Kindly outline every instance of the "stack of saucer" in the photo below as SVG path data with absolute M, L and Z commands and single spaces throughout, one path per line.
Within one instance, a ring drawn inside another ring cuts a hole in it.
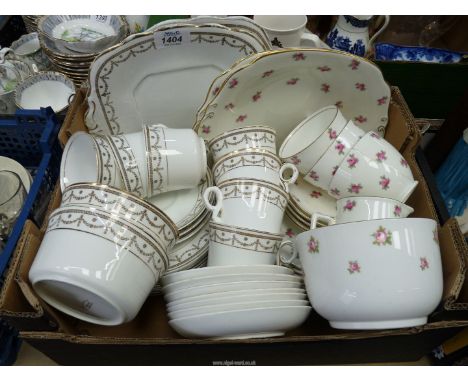
M 98 54 L 126 38 L 129 34 L 128 24 L 122 16 L 68 16 L 54 15 L 41 17 L 37 23 L 37 31 L 39 35 L 41 47 L 58 71 L 68 76 L 78 85 L 87 79 L 90 66 Z
M 22 18 L 25 25 L 26 29 L 28 32 L 28 33 L 32 33 L 37 31 L 37 23 L 39 19 L 39 18 L 43 17 L 40 15 L 23 15 Z
M 230 266 L 210 267 L 179 272 L 164 276 L 162 282 L 171 327 L 184 337 L 224 338 L 228 339 L 255 338 L 279 336 L 299 326 L 305 321 L 311 310 L 302 283 L 302 279 L 287 268 L 273 265 L 251 265 L 249 266 Z

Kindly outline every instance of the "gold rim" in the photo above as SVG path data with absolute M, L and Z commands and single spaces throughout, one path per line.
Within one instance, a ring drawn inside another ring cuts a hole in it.
M 218 188 L 220 188 L 232 185 L 255 185 L 268 188 L 276 192 L 282 196 L 287 200 L 289 200 L 289 194 L 284 191 L 281 187 L 273 183 L 267 181 L 259 180 L 251 178 L 236 178 L 234 179 L 227 180 L 218 184 Z
M 213 173 L 215 173 L 217 168 L 225 161 L 230 158 L 244 156 L 249 154 L 254 155 L 258 155 L 270 157 L 270 158 L 275 160 L 281 168 L 282 162 L 278 156 L 268 151 L 261 149 L 257 149 L 245 148 L 247 149 L 242 149 L 226 154 L 218 159 L 215 164 L 212 168 Z
M 320 109 L 305 119 L 294 129 L 287 136 L 284 140 L 279 150 L 278 156 L 283 160 L 291 159 L 291 158 L 300 154 L 311 147 L 328 129 L 331 124 L 335 121 L 337 116 L 338 116 L 339 110 L 336 106 L 327 106 Z M 303 129 L 305 124 L 306 124 L 319 115 L 325 112 L 330 109 L 331 110 L 335 110 L 334 114 L 333 119 L 319 135 L 310 143 L 305 147 L 295 153 L 295 154 L 283 157 L 281 155 L 282 151 L 284 151 L 284 148 L 288 143 L 299 131 Z M 327 149 L 331 146 L 328 146 L 327 148 Z M 317 162 L 313 165 L 315 166 Z
M 79 182 L 81 183 L 76 183 L 65 188 L 62 194 L 63 194 L 69 190 L 83 188 L 94 189 L 102 191 L 110 191 L 111 193 L 118 194 L 126 199 L 131 200 L 141 205 L 160 217 L 170 226 L 173 231 L 176 240 L 179 236 L 179 230 L 170 217 L 169 217 L 160 209 L 135 195 L 131 194 L 127 192 L 108 185 L 95 183 L 96 182 L 89 183 L 83 182 Z
M 275 240 L 280 241 L 283 239 L 283 235 L 279 234 L 275 234 L 265 231 L 253 230 L 235 226 L 218 223 L 211 221 L 209 224 L 210 230 L 212 228 L 232 233 L 238 233 L 244 236 L 248 236 L 258 238 Z
M 261 53 L 249 63 L 241 67 L 234 71 L 227 77 L 219 88 L 217 95 L 204 107 L 204 112 L 202 117 L 198 120 L 192 128 L 199 134 L 200 124 L 205 118 L 208 109 L 218 97 L 223 90 L 226 85 L 233 76 L 243 70 L 251 66 L 263 58 L 279 54 L 284 54 L 294 52 L 321 52 L 334 54 L 341 55 L 355 59 L 358 61 L 363 61 L 369 63 L 373 68 L 377 69 L 381 76 L 384 83 L 388 86 L 383 77 L 383 75 L 379 67 L 374 63 L 368 59 L 363 57 L 357 56 L 350 53 L 336 50 L 321 48 L 287 48 L 280 50 L 274 50 L 266 51 Z M 388 104 L 387 106 L 387 112 L 388 110 Z
M 274 135 L 276 139 L 276 131 L 273 129 L 265 125 L 250 125 L 252 126 L 247 126 L 230 130 L 219 135 L 211 139 L 208 143 L 208 147 L 210 150 L 212 146 L 220 140 L 223 140 L 230 137 L 234 135 L 247 133 L 252 132 L 267 132 Z

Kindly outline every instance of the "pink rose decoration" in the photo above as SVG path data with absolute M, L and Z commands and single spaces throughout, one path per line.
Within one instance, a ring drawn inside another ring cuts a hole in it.
M 381 181 L 380 179 L 379 183 L 383 190 L 388 190 L 390 182 L 390 179 L 384 176 L 381 176 Z
M 352 211 L 352 210 L 355 206 L 356 205 L 356 201 L 352 201 L 348 200 L 343 208 L 344 211 Z
M 259 91 L 257 92 L 256 93 L 256 94 L 252 96 L 252 98 L 254 102 L 258 101 L 261 97 L 261 92 Z
M 321 197 L 322 195 L 322 193 L 318 191 L 315 191 L 315 190 L 309 195 L 312 197 L 317 199 Z
M 319 244 L 318 240 L 316 240 L 312 235 L 308 243 L 308 248 L 309 252 L 314 253 L 319 253 Z
M 296 156 L 293 156 L 291 159 L 292 163 L 296 165 L 297 165 L 302 162 L 301 161 L 297 156 Z
M 361 269 L 357 261 L 349 261 L 349 265 L 348 270 L 350 274 L 359 273 Z
M 234 88 L 238 85 L 238 81 L 237 79 L 233 79 L 229 82 L 229 86 L 228 87 L 232 89 L 233 88 Z
M 361 184 L 350 184 L 352 185 L 348 188 L 348 192 L 351 193 L 359 194 L 360 190 L 363 188 Z
M 400 162 L 400 163 L 403 167 L 408 168 L 408 166 L 409 166 L 407 161 L 406 160 L 402 158 Z
M 203 125 L 202 130 L 203 133 L 208 134 L 210 133 L 210 126 Z
M 340 196 L 341 191 L 340 193 L 339 189 L 335 188 L 334 188 L 330 190 L 330 193 L 335 196 Z
M 346 146 L 342 143 L 340 141 L 336 141 L 339 142 L 335 145 L 335 149 L 338 151 L 339 155 L 343 155 L 344 153 L 345 148 L 346 150 Z
M 275 70 L 270 70 L 265 72 L 264 72 L 262 76 L 262 78 L 269 77 L 274 71 Z
M 353 59 L 350 64 L 349 66 L 350 66 L 352 70 L 357 70 L 360 63 L 360 62 L 354 59 Z
M 289 85 L 294 85 L 298 82 L 299 78 L 293 78 L 287 81 L 288 86 Z
M 337 137 L 337 132 L 331 128 L 328 129 L 329 138 L 332 139 L 336 139 Z
M 321 85 L 321 91 L 325 92 L 323 93 L 328 93 L 330 90 L 330 85 L 325 83 Z
M 380 246 L 385 245 L 391 245 L 392 243 L 392 233 L 384 228 L 384 227 L 380 226 L 378 230 L 370 236 L 373 236 L 374 238 L 373 244 L 376 245 Z
M 428 260 L 424 257 L 420 258 L 420 267 L 423 272 L 424 270 L 429 268 L 429 264 Z
M 382 150 L 376 154 L 377 160 L 378 162 L 382 162 L 386 160 L 387 160 L 386 153 L 386 152 Z
M 302 53 L 296 53 L 293 55 L 293 59 L 296 61 L 305 60 L 305 55 Z
M 356 164 L 360 161 L 359 160 L 354 154 L 352 154 L 348 157 L 347 161 L 349 169 L 350 168 L 355 168 Z
M 387 96 L 383 96 L 385 97 L 382 97 L 377 100 L 377 104 L 380 106 L 386 104 L 387 102 L 388 97 Z
M 317 171 L 312 171 L 309 173 L 309 177 L 315 181 L 318 181 L 319 179 L 319 175 L 315 172 Z
M 394 216 L 400 217 L 401 216 L 402 208 L 400 206 L 396 205 L 394 209 Z

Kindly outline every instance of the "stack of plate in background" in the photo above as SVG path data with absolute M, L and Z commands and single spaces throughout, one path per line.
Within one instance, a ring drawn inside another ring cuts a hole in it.
M 129 31 L 128 24 L 122 16 L 100 16 L 107 17 L 109 21 L 102 24 L 91 18 L 99 16 L 44 16 L 38 20 L 37 26 L 41 47 L 55 67 L 59 72 L 68 76 L 78 85 L 87 80 L 90 66 L 96 56 L 104 50 L 118 43 L 124 39 L 129 35 Z M 116 33 L 112 36 L 106 36 L 102 33 L 98 32 L 94 34 L 88 31 L 95 26 L 100 27 L 103 25 L 105 33 Z M 77 28 L 81 28 L 87 33 L 77 32 Z M 115 25 L 114 30 L 110 27 Z
M 28 32 L 29 33 L 37 32 L 37 22 L 41 16 L 42 15 L 23 15 L 22 18 L 25 25 L 26 29 Z

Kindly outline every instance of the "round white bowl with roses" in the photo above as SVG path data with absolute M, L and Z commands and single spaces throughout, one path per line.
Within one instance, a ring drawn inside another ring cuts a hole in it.
M 389 329 L 422 325 L 426 324 L 428 315 L 435 310 L 441 299 L 443 288 L 443 278 L 440 252 L 437 233 L 437 225 L 434 220 L 421 218 L 402 218 L 365 221 L 335 225 L 311 230 L 298 235 L 296 239 L 296 243 L 305 276 L 306 289 L 313 308 L 322 316 L 327 319 L 333 328 L 344 329 Z

